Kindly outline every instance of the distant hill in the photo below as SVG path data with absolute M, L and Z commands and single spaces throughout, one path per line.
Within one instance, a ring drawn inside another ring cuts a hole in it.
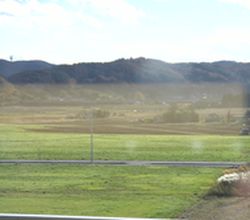
M 37 60 L 27 61 L 20 61 L 10 62 L 6 60 L 0 59 L 0 76 L 7 78 L 13 75 L 14 74 L 25 71 L 33 71 L 47 69 L 55 66 L 55 65 L 47 63 L 47 62 Z
M 80 84 L 107 83 L 179 83 L 188 82 L 193 83 L 208 82 L 229 83 L 234 82 L 250 84 L 250 63 L 239 63 L 231 61 L 222 61 L 210 63 L 181 63 L 171 64 L 158 60 L 142 58 L 138 58 L 134 59 L 120 59 L 112 62 L 102 63 L 82 63 L 70 65 L 53 65 L 39 61 L 36 67 L 41 68 L 36 70 L 29 68 L 25 68 L 24 62 L 19 70 L 17 66 L 15 66 L 15 74 L 12 69 L 11 73 L 2 70 L 2 65 L 0 61 L 0 73 L 5 73 L 5 78 L 10 82 L 18 84 L 34 83 L 53 84 L 62 84 L 74 82 Z
M 192 63 L 174 64 L 178 69 L 184 76 L 186 80 L 193 82 L 230 82 L 249 83 L 250 81 L 250 63 L 239 63 L 232 61 L 217 61 L 219 62 L 206 63 L 208 62 L 196 63 Z

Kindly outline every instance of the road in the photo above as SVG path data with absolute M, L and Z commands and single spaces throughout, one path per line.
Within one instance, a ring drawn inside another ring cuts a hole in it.
M 91 165 L 89 164 L 98 165 L 113 165 L 134 166 L 165 166 L 186 167 L 220 167 L 225 168 L 236 167 L 247 164 L 245 163 L 247 162 L 222 162 L 200 161 L 131 161 L 125 160 L 127 161 L 113 160 L 95 160 L 92 162 L 88 160 L 0 160 L 0 164 L 72 164 Z

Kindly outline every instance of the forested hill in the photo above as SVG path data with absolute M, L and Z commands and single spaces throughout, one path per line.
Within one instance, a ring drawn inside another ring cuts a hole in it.
M 19 61 L 11 62 L 6 60 L 0 59 L 0 76 L 7 78 L 13 75 L 21 72 L 32 71 L 42 70 L 54 67 L 55 65 L 42 61 L 38 60 L 24 61 Z
M 171 64 L 159 60 L 140 58 L 134 59 L 120 59 L 112 62 L 102 63 L 82 63 L 70 65 L 53 65 L 40 61 L 36 64 L 36 68 L 30 68 L 30 66 L 21 65 L 21 67 L 17 66 L 15 67 L 16 62 L 8 64 L 14 66 L 14 71 L 9 68 L 3 67 L 6 63 L 8 61 L 0 60 L 0 76 L 4 77 L 7 81 L 18 84 L 35 83 L 47 83 L 51 84 L 58 83 L 68 83 L 73 82 L 82 84 L 86 83 L 162 83 L 167 82 L 176 83 L 189 82 L 193 83 L 206 82 L 229 82 L 250 83 L 250 63 L 239 63 L 231 61 L 222 61 L 210 63 L 205 62 L 201 63 L 181 63 Z M 18 65 L 19 65 L 23 62 L 19 61 Z M 24 61 L 29 62 L 36 62 L 34 61 Z

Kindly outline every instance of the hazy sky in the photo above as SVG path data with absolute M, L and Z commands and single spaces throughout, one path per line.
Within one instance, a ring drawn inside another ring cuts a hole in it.
M 159 59 L 169 62 L 210 61 L 221 60 L 232 60 L 250 62 L 250 0 L 0 0 L 0 58 L 9 59 L 10 54 L 14 56 L 14 60 L 40 59 L 55 63 L 66 63 L 110 61 L 120 58 L 143 57 Z

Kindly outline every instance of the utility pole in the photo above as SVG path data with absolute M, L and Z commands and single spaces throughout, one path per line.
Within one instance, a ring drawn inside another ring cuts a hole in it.
M 90 162 L 93 163 L 94 161 L 94 149 L 93 134 L 93 111 L 91 108 L 90 115 Z

